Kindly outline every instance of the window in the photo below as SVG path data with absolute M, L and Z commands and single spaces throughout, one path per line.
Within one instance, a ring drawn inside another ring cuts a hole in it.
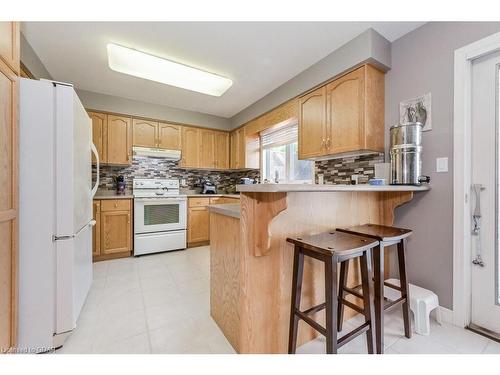
M 262 170 L 261 172 L 263 181 L 285 183 L 312 183 L 313 179 L 313 162 L 305 160 L 298 160 L 298 124 L 292 124 L 294 125 L 281 127 L 273 130 L 261 133 L 260 141 L 261 143 Z

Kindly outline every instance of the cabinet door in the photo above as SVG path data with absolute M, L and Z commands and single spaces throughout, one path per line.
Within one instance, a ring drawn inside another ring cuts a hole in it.
M 158 147 L 161 148 L 171 150 L 181 150 L 181 126 L 167 123 L 159 123 L 158 132 Z
M 184 167 L 188 167 L 199 168 L 200 164 L 200 133 L 199 129 L 190 127 L 182 127 L 182 158 L 181 165 Z
M 230 168 L 232 169 L 236 169 L 238 155 L 237 152 L 237 136 L 236 131 L 234 131 L 230 133 Z
M 215 167 L 219 169 L 229 169 L 229 134 L 226 132 L 215 132 Z
M 132 158 L 132 131 L 131 120 L 129 117 L 125 117 L 112 115 L 108 115 L 108 119 L 106 128 L 107 130 L 105 134 L 106 138 L 105 142 L 106 144 L 107 164 L 127 165 L 131 164 Z
M 299 132 L 298 137 L 299 155 L 299 159 L 310 158 L 325 155 L 326 133 L 326 87 L 322 87 L 304 96 L 299 99 Z
M 101 236 L 100 219 L 101 212 L 100 211 L 100 201 L 96 199 L 93 203 L 93 217 L 96 222 L 95 226 L 93 228 L 92 233 L 93 255 L 93 256 L 97 256 L 100 255 Z
M 332 82 L 326 86 L 327 96 L 327 122 L 328 126 L 327 141 L 327 145 L 328 153 L 339 153 L 359 150 L 364 148 L 364 77 L 365 67 L 362 67 Z
M 0 59 L 4 61 L 14 73 L 18 74 L 20 69 L 19 52 L 20 41 L 19 26 L 19 22 L 7 21 L 2 21 L 0 24 Z
M 158 123 L 151 121 L 137 119 L 133 119 L 133 146 L 146 147 L 154 148 L 157 147 L 158 140 Z
M 209 241 L 209 212 L 207 206 L 203 207 L 193 207 L 189 208 L 188 215 L 188 241 L 189 243 L 205 241 Z
M 215 168 L 215 132 L 211 130 L 200 130 L 201 148 L 200 167 L 205 168 Z
M 16 345 L 15 339 L 16 335 L 15 328 L 17 312 L 16 289 L 16 276 L 17 242 L 18 232 L 17 228 L 18 206 L 18 155 L 17 151 L 18 117 L 18 76 L 0 59 L 0 198 L 0 353 Z M 24 150 L 25 153 L 31 150 Z
M 96 147 L 101 163 L 107 163 L 106 156 L 104 153 L 104 144 L 103 140 L 106 124 L 107 119 L 107 115 L 105 114 L 94 112 L 88 112 L 89 117 L 91 118 L 92 124 L 92 138 L 93 142 Z M 92 163 L 95 163 L 96 161 L 94 154 L 92 152 Z
M 101 249 L 100 247 L 101 254 L 111 254 L 121 252 L 126 252 L 131 251 L 131 211 L 101 211 Z
M 230 159 L 232 169 L 238 169 L 245 168 L 245 160 L 246 148 L 244 128 L 241 128 L 236 130 L 231 133 L 231 161 Z

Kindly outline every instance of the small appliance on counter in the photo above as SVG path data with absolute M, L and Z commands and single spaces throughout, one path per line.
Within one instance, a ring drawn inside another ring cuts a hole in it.
M 391 175 L 390 182 L 393 185 L 419 185 L 424 182 L 429 183 L 431 177 L 421 175 L 422 163 L 421 157 L 422 151 L 422 131 L 423 125 L 419 122 L 410 122 L 396 125 L 390 128 L 390 146 Z
M 114 177 L 115 182 L 116 186 L 116 193 L 119 195 L 123 195 L 125 194 L 126 184 L 125 179 L 123 175 L 119 175 Z
M 254 184 L 255 182 L 255 180 L 251 178 L 241 178 L 240 180 L 241 184 Z
M 203 180 L 202 185 L 202 189 L 201 194 L 216 194 L 216 187 L 211 181 L 207 180 Z

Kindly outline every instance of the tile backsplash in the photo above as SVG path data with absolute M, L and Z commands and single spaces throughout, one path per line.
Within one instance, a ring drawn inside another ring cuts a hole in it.
M 374 178 L 374 164 L 384 162 L 384 153 L 372 154 L 320 161 L 315 161 L 315 182 L 318 183 L 318 175 L 323 173 L 324 179 L 324 183 L 335 184 L 350 184 L 351 176 L 355 174 L 359 175 L 358 182 L 361 183 L 367 183 L 369 179 Z
M 189 189 L 200 187 L 200 179 L 210 179 L 217 187 L 218 191 L 224 192 L 229 188 L 239 183 L 240 179 L 246 177 L 260 180 L 260 170 L 240 171 L 224 171 L 190 170 L 178 168 L 178 162 L 159 158 L 134 156 L 132 165 L 127 167 L 102 165 L 100 172 L 100 188 L 110 190 L 115 189 L 114 177 L 118 175 L 124 175 L 128 189 L 132 189 L 132 178 L 164 178 L 185 179 Z M 384 153 L 373 154 L 320 161 L 315 161 L 315 182 L 318 183 L 318 174 L 324 174 L 324 183 L 333 184 L 350 184 L 352 174 L 360 174 L 359 183 L 367 183 L 369 179 L 374 177 L 374 164 L 384 162 Z M 94 165 L 92 170 L 94 182 L 96 174 L 96 169 Z
M 178 167 L 178 161 L 167 160 L 160 158 L 134 156 L 131 166 L 124 167 L 120 166 L 116 166 L 102 165 L 100 169 L 100 184 L 98 188 L 112 190 L 115 188 L 114 177 L 118 175 L 124 175 L 126 182 L 126 189 L 132 189 L 132 180 L 135 178 L 162 178 L 185 179 L 189 188 L 193 188 L 200 187 L 200 179 L 210 179 L 217 187 L 218 191 L 224 192 L 231 186 L 238 184 L 241 178 L 246 177 L 257 179 L 261 178 L 259 170 L 243 171 L 225 171 L 191 170 L 182 169 Z M 92 170 L 94 182 L 95 181 L 96 169 L 94 165 Z

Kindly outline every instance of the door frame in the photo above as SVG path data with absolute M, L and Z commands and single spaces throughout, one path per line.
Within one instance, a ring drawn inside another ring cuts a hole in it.
M 453 323 L 458 326 L 465 327 L 469 325 L 471 317 L 471 247 L 464 246 L 471 243 L 471 214 L 470 197 L 471 175 L 472 168 L 471 164 L 472 106 L 471 90 L 472 84 L 472 64 L 474 60 L 483 56 L 500 51 L 500 33 L 496 33 L 456 50 L 454 56 L 454 170 L 453 206 L 454 210 L 453 219 Z

